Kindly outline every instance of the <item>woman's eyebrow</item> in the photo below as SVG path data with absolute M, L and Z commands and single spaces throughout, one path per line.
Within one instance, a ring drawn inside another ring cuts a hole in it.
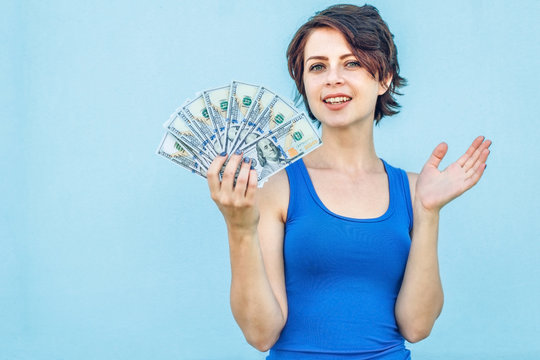
M 328 57 L 324 56 L 316 55 L 312 56 L 311 56 L 306 59 L 305 62 L 307 62 L 310 60 L 328 60 Z M 341 61 L 342 60 L 348 57 L 353 56 L 354 58 L 354 54 L 350 53 L 342 55 L 340 57 Z

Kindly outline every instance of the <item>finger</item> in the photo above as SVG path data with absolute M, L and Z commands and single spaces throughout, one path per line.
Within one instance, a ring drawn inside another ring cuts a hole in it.
M 442 142 L 435 148 L 427 162 L 426 165 L 430 165 L 435 167 L 437 169 L 440 164 L 441 160 L 443 159 L 446 154 L 448 149 L 448 145 L 446 143 Z
M 486 148 L 486 149 L 483 150 L 479 158 L 478 163 L 481 165 L 486 163 L 488 158 L 490 154 L 490 150 Z
M 462 166 L 466 172 L 467 171 L 478 161 L 478 160 L 485 149 L 488 149 L 491 144 L 491 140 L 486 140 L 479 146 L 478 146 L 474 152 L 466 161 Z
M 473 155 L 477 148 L 481 145 L 484 140 L 484 136 L 478 136 L 467 150 L 457 161 L 458 164 L 463 167 L 467 160 Z
M 485 169 L 487 165 L 484 163 L 479 165 L 478 169 L 474 172 L 472 176 L 466 180 L 465 184 L 466 186 L 466 190 L 467 190 L 474 186 L 479 180 L 483 174 Z
M 207 180 L 209 188 L 211 193 L 214 194 L 220 190 L 221 184 L 219 177 L 220 170 L 225 162 L 227 158 L 227 153 L 222 153 L 212 161 L 207 171 Z
M 482 164 L 481 162 L 476 162 L 474 165 L 465 172 L 465 178 L 466 180 L 473 176 L 474 174 Z
M 233 190 L 235 177 L 239 166 L 242 159 L 241 152 L 236 152 L 234 155 L 230 156 L 228 162 L 225 166 L 225 168 L 223 171 L 221 184 L 221 188 L 231 191 Z
M 468 187 L 475 185 L 477 183 L 481 176 L 486 166 L 486 162 L 488 157 L 490 153 L 489 149 L 484 149 L 481 154 L 478 161 L 475 164 L 471 169 L 467 171 L 466 176 L 466 182 L 469 181 L 472 183 Z
M 243 159 L 238 176 L 236 180 L 236 183 L 234 191 L 238 196 L 244 197 L 246 192 L 246 188 L 248 181 L 250 171 L 251 163 L 251 158 L 247 157 Z
M 251 203 L 255 201 L 256 194 L 257 190 L 257 175 L 258 177 L 256 170 L 252 169 L 251 169 L 249 173 L 249 177 L 246 192 L 246 200 L 250 202 Z
M 467 171 L 472 167 L 475 165 L 475 164 L 480 158 L 483 153 L 484 150 L 488 149 L 491 144 L 491 140 L 486 140 L 476 149 L 472 155 L 462 166 L 463 167 L 465 171 Z
M 465 176 L 465 180 L 467 180 L 473 176 L 483 164 L 484 163 L 479 162 L 476 162 L 473 167 L 472 167 L 466 171 Z

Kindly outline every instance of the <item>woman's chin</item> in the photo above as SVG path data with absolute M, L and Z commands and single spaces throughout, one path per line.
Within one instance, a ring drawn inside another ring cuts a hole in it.
M 373 113 L 363 116 L 358 116 L 358 115 L 354 117 L 350 116 L 329 116 L 323 117 L 323 121 L 319 118 L 318 118 L 321 123 L 323 127 L 341 129 L 348 129 L 357 126 L 361 126 L 367 122 L 373 123 L 374 115 Z
M 321 122 L 323 126 L 323 128 L 339 130 L 346 130 L 350 129 L 355 126 L 359 126 L 357 122 L 345 121 L 328 121 L 326 122 Z

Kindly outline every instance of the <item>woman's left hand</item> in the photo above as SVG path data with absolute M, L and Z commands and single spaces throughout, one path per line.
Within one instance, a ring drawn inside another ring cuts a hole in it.
M 419 175 L 416 184 L 415 199 L 426 211 L 438 211 L 445 205 L 475 185 L 481 177 L 486 167 L 486 161 L 490 152 L 489 148 L 491 144 L 491 140 L 485 140 L 484 136 L 479 136 L 473 142 L 467 151 L 455 162 L 442 171 L 438 169 L 439 164 L 446 154 L 449 146 L 445 143 L 439 144 L 435 149 Z

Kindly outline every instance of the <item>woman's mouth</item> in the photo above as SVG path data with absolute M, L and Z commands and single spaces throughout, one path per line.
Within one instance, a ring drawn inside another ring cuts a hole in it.
M 325 105 L 326 108 L 331 111 L 339 111 L 347 107 L 349 102 L 353 99 L 349 96 L 345 94 L 330 94 L 325 97 L 322 100 Z
M 323 99 L 324 102 L 328 104 L 341 104 L 349 101 L 353 99 L 352 98 L 345 96 L 338 96 L 334 97 L 330 97 Z

